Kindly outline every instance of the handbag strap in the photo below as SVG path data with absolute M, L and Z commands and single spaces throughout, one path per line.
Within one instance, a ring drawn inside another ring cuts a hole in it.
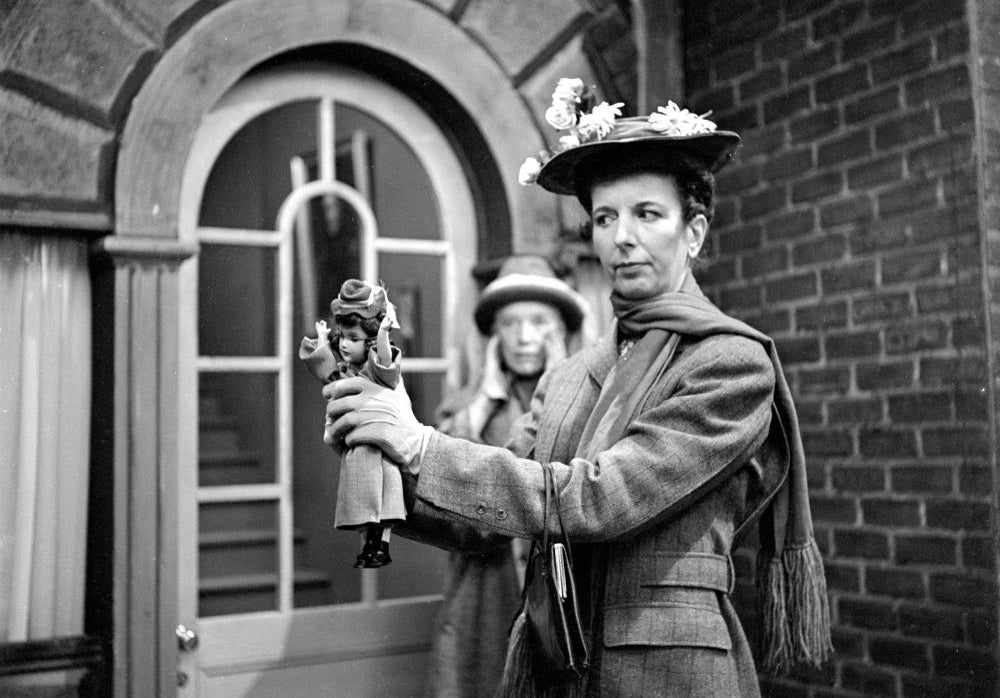
M 543 525 L 542 548 L 543 554 L 547 556 L 548 552 L 548 537 L 549 521 L 551 501 L 551 494 L 554 489 L 553 477 L 551 464 L 547 462 L 542 462 L 544 490 Z
M 559 498 L 559 493 L 555 481 L 551 463 L 543 463 L 543 468 L 545 475 L 545 485 L 546 489 L 545 498 L 545 527 L 543 535 L 543 549 L 548 555 L 548 520 L 549 516 L 548 512 L 551 506 L 554 508 L 558 522 L 561 538 L 565 545 L 568 559 L 572 566 L 572 554 L 570 541 L 566 533 L 561 515 L 561 506 Z

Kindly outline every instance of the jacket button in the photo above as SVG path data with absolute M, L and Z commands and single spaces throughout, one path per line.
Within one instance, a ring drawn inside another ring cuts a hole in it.
M 496 513 L 497 520 L 498 519 L 502 520 L 506 519 L 508 515 L 506 511 L 502 509 L 498 509 Z
M 481 516 L 485 515 L 487 511 L 487 507 L 484 503 L 480 503 L 477 507 L 477 513 Z

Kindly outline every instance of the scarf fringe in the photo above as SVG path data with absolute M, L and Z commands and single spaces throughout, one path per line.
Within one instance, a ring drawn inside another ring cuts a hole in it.
M 820 665 L 833 651 L 830 633 L 829 603 L 821 555 L 814 539 L 810 538 L 807 544 L 801 547 L 786 547 L 780 556 L 771 555 L 762 549 L 758 554 L 756 577 L 760 634 L 759 661 L 764 671 L 785 672 L 794 664 Z
M 522 610 L 515 619 L 510 632 L 507 654 L 499 688 L 494 698 L 579 698 L 583 696 L 582 679 L 569 679 L 549 684 L 545 683 L 535 674 L 526 614 Z

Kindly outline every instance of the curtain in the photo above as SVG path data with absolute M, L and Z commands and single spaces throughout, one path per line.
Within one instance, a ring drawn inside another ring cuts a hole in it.
M 84 594 L 91 396 L 91 293 L 86 242 L 61 237 L 4 233 L 0 235 L 0 643 L 47 639 L 82 633 Z

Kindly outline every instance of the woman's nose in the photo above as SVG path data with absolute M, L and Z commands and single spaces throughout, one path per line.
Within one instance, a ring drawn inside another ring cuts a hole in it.
M 518 327 L 518 339 L 520 343 L 527 344 L 538 340 L 540 336 L 540 333 L 538 329 L 533 323 L 527 322 L 522 322 Z
M 619 247 L 628 247 L 635 244 L 635 221 L 629 216 L 620 216 L 617 221 L 613 240 L 615 245 Z

